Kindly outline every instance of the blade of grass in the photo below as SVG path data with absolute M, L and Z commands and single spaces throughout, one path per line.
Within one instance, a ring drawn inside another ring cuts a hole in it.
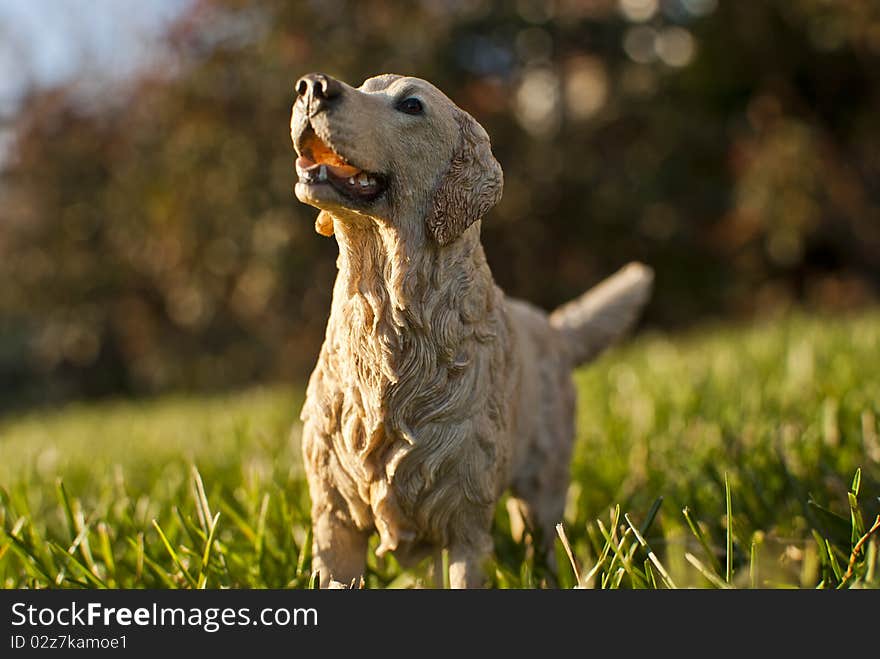
M 3 531 L 6 536 L 10 539 L 13 550 L 22 558 L 25 565 L 30 566 L 35 570 L 38 576 L 42 578 L 49 584 L 53 583 L 53 579 L 49 574 L 49 570 L 48 566 L 43 565 L 43 559 L 33 553 L 23 541 L 17 537 L 9 534 Z
M 598 556 L 602 553 L 605 544 L 604 540 L 598 532 L 593 523 L 586 524 L 586 537 L 594 554 Z
M 831 561 L 828 552 L 828 547 L 824 539 L 814 528 L 810 530 L 816 544 L 819 559 L 822 572 L 822 578 L 817 586 L 817 589 L 823 588 L 825 583 L 831 578 Z
M 640 546 L 647 551 L 648 558 L 654 565 L 667 587 L 671 589 L 676 589 L 677 587 L 640 532 L 636 528 L 629 517 L 625 512 L 624 518 L 635 536 Z
M 563 524 L 561 523 L 556 525 L 556 531 L 565 551 L 573 570 L 577 584 L 581 586 L 580 574 L 578 566 L 573 554 L 571 547 L 565 532 Z
M 584 577 L 582 583 L 582 588 L 590 588 L 597 573 L 601 570 L 605 563 L 610 550 L 610 543 L 606 541 L 602 549 L 599 553 L 597 560 L 593 567 Z
M 726 513 L 727 517 L 726 540 L 726 557 L 725 580 L 729 585 L 732 581 L 733 571 L 733 523 L 731 493 L 728 475 L 725 471 L 724 483 L 725 487 Z
M 74 554 L 68 551 L 53 541 L 49 541 L 48 546 L 55 554 L 64 559 L 77 568 L 92 586 L 102 589 L 106 589 L 107 585 L 99 576 L 93 573 L 91 569 L 82 562 L 78 560 Z
M 206 539 L 206 535 L 201 528 L 200 525 L 196 525 L 189 516 L 185 516 L 177 505 L 172 507 L 173 513 L 179 523 L 180 527 L 188 537 L 190 543 L 194 546 L 202 546 Z
M 221 512 L 217 511 L 211 522 L 203 553 L 197 581 L 199 589 L 205 589 L 207 582 L 208 571 L 210 555 Z
M 851 536 L 851 545 L 855 545 L 865 532 L 864 520 L 858 502 L 858 496 L 860 488 L 861 478 L 861 469 L 857 467 L 853 480 L 850 493 L 848 491 L 848 500 L 851 516 L 851 525 L 852 529 Z
M 685 552 L 685 559 L 692 565 L 711 583 L 717 588 L 722 589 L 731 589 L 730 585 L 704 566 L 694 555 L 689 552 Z
M 255 531 L 241 515 L 229 504 L 225 501 L 221 500 L 220 507 L 224 514 L 232 520 L 233 522 L 252 544 L 256 544 L 257 535 Z
M 116 564 L 113 555 L 107 524 L 103 521 L 97 524 L 97 530 L 99 541 L 99 546 L 102 559 L 108 575 L 108 586 L 113 588 L 116 584 Z
M 71 542 L 73 542 L 77 535 L 76 526 L 72 509 L 63 481 L 59 478 L 56 484 L 56 490 L 58 498 L 64 513 L 68 531 Z
M 721 565 L 711 548 L 697 522 L 693 519 L 689 508 L 685 507 L 682 512 L 692 533 L 698 540 L 715 573 L 718 574 L 721 572 Z
M 258 516 L 255 541 L 256 561 L 259 563 L 262 559 L 264 542 L 266 530 L 266 522 L 270 501 L 270 496 L 268 492 L 262 497 L 260 509 Z
M 851 492 L 847 493 L 851 516 L 851 526 L 852 524 L 851 541 L 852 545 L 856 544 L 860 538 L 864 535 L 865 531 L 864 521 L 856 496 Z
M 647 535 L 649 530 L 655 519 L 657 514 L 658 513 L 663 502 L 663 497 L 661 496 L 656 499 L 652 505 L 645 519 L 639 529 L 639 532 L 641 536 Z
M 298 577 L 302 575 L 305 569 L 306 557 L 310 551 L 311 543 L 311 527 L 307 527 L 306 531 L 306 535 L 300 548 L 297 561 L 295 575 Z
M 635 588 L 643 588 L 647 586 L 647 579 L 645 575 L 633 565 L 629 557 L 623 553 L 623 548 L 632 530 L 628 528 L 621 537 L 619 542 L 615 544 L 612 536 L 605 528 L 601 521 L 597 520 L 600 531 L 610 544 L 615 556 L 609 568 L 609 572 L 616 575 L 613 571 L 618 561 L 630 578 Z
M 4 530 L 5 526 L 0 524 L 0 535 L 16 535 L 20 532 L 26 521 L 26 518 L 20 517 L 16 522 L 12 529 L 8 532 Z M 11 538 L 0 550 L 0 560 L 6 554 L 13 544 Z
M 164 568 L 151 558 L 144 553 L 143 538 L 142 534 L 139 534 L 138 542 L 131 538 L 127 538 L 128 543 L 138 552 L 138 558 L 141 565 L 139 570 L 142 574 L 142 567 L 145 563 L 164 584 L 166 588 L 175 589 L 180 588 L 174 579 Z
M 758 553 L 757 555 L 758 539 L 753 538 L 750 548 L 749 573 L 749 581 L 751 589 L 756 589 L 758 586 Z
M 615 574 L 615 568 L 618 561 L 624 566 L 626 571 L 633 575 L 633 568 L 630 561 L 622 552 L 623 547 L 629 533 L 628 529 L 618 543 L 616 539 L 620 516 L 620 505 L 615 505 L 611 510 L 611 523 L 610 530 L 606 530 L 601 520 L 597 520 L 597 525 L 606 542 L 614 554 L 610 563 L 607 571 L 602 580 L 602 588 L 608 587 Z M 646 583 L 644 575 L 640 575 L 639 578 L 642 583 Z
M 197 583 L 189 573 L 179 558 L 165 534 L 156 520 L 154 518 L 151 523 L 158 533 L 167 551 L 176 565 L 192 588 L 197 588 Z
M 609 586 L 609 589 L 619 589 L 621 582 L 625 572 L 624 568 L 620 567 L 614 575 Z
M 196 502 L 196 509 L 199 517 L 201 529 L 207 534 L 208 529 L 208 525 L 213 518 L 205 491 L 203 481 L 199 472 L 195 465 L 191 465 L 190 469 L 191 477 L 191 481 L 194 491 L 194 498 Z
M 851 526 L 850 521 L 818 503 L 811 498 L 807 503 L 808 509 L 813 515 L 815 519 L 820 525 L 820 531 L 826 535 L 830 536 L 834 541 L 842 544 L 848 542 L 851 538 Z
M 77 501 L 77 510 L 74 519 L 78 533 L 77 540 L 74 542 L 78 543 L 81 556 L 83 557 L 83 561 L 95 576 L 99 576 L 99 571 L 92 554 L 90 546 L 89 535 L 89 526 L 86 521 Z
M 145 555 L 144 538 L 143 532 L 138 532 L 136 543 L 129 538 L 129 540 L 134 546 L 136 554 L 136 564 L 135 577 L 138 582 L 140 581 L 143 575 L 143 568 Z
M 645 573 L 649 580 L 652 589 L 658 589 L 658 587 L 651 565 L 650 561 L 646 559 L 644 563 L 645 569 Z
M 831 568 L 839 584 L 842 580 L 842 572 L 836 557 L 834 549 L 828 540 L 826 538 L 825 542 L 827 554 L 829 559 Z

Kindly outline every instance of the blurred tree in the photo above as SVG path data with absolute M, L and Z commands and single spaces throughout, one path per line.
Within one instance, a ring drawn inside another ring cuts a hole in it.
M 31 94 L 18 116 L 13 147 L 0 178 L 0 375 L 8 400 L 238 385 L 256 379 L 301 377 L 311 366 L 321 340 L 334 272 L 335 244 L 312 233 L 313 211 L 296 202 L 287 120 L 296 76 L 311 70 L 323 70 L 354 84 L 377 72 L 394 71 L 429 78 L 486 126 L 505 171 L 505 198 L 484 224 L 484 240 L 497 280 L 509 292 L 550 308 L 583 290 L 629 259 L 642 258 L 658 269 L 658 291 L 649 318 L 672 328 L 716 314 L 751 314 L 789 301 L 846 307 L 875 299 L 880 279 L 880 7 L 874 1 L 774 0 L 758 3 L 706 0 L 613 0 L 388 2 L 384 0 L 265 1 L 201 0 L 170 31 L 163 67 L 95 98 L 76 84 Z

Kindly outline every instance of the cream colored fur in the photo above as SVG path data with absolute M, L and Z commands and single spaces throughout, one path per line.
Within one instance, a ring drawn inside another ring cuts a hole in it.
M 432 85 L 419 79 L 385 75 L 369 79 L 358 90 L 339 82 L 333 103 L 316 106 L 306 94 L 295 104 L 290 126 L 295 143 L 307 125 L 335 152 L 360 169 L 387 175 L 388 190 L 371 204 L 353 203 L 326 186 L 296 185 L 298 198 L 321 209 L 316 228 L 325 235 L 334 234 L 339 245 L 338 270 L 325 338 L 302 409 L 304 457 L 311 495 L 314 532 L 313 569 L 320 571 L 322 585 L 348 584 L 362 576 L 369 534 L 379 532 L 379 554 L 392 550 L 406 564 L 447 547 L 450 553 L 450 581 L 455 588 L 482 584 L 481 563 L 492 550 L 490 527 L 496 502 L 508 488 L 514 533 L 532 527 L 551 548 L 554 525 L 562 518 L 574 432 L 575 391 L 570 377 L 573 367 L 592 357 L 631 326 L 650 293 L 651 272 L 634 263 L 597 289 L 550 315 L 526 303 L 510 299 L 495 285 L 479 239 L 481 219 L 502 195 L 502 173 L 483 128 Z M 395 108 L 402 95 L 419 98 L 425 113 L 414 117 Z

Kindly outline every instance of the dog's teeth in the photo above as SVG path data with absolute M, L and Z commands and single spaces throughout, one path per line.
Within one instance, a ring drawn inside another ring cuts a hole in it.
M 348 184 L 352 186 L 353 186 L 357 183 L 356 182 L 354 177 L 349 177 L 347 181 Z
M 322 182 L 327 181 L 327 171 L 326 166 L 322 164 L 319 168 L 317 177 L 317 181 Z
M 360 173 L 357 178 L 358 183 L 362 188 L 367 187 L 371 185 L 372 179 L 365 173 Z

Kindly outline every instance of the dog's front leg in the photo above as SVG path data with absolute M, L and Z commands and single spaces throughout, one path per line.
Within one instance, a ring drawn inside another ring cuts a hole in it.
M 449 550 L 449 586 L 454 589 L 481 588 L 485 585 L 483 569 L 483 565 L 488 555 L 492 545 L 491 536 L 487 533 L 475 542 L 454 544 Z
M 312 571 L 320 574 L 320 587 L 348 587 L 359 581 L 364 572 L 368 534 L 353 521 L 347 502 L 338 489 L 334 478 L 342 474 L 329 447 L 332 443 L 331 439 L 314 419 L 305 414 L 302 438 L 303 460 L 305 465 L 311 503 L 312 535 Z
M 345 521 L 328 509 L 316 510 L 317 506 L 312 510 L 313 522 L 313 547 L 312 570 L 320 572 L 320 584 L 322 588 L 343 588 L 358 584 L 364 572 L 368 537 L 367 533 L 358 529 L 349 522 Z

